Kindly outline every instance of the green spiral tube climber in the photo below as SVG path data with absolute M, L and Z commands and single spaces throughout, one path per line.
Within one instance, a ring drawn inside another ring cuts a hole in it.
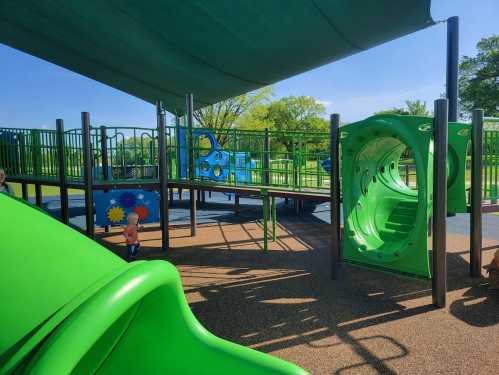
M 430 277 L 430 273 L 427 238 L 428 234 L 428 224 L 432 210 L 433 143 L 432 136 L 432 118 L 426 117 L 390 115 L 379 115 L 341 128 L 343 209 L 345 234 L 344 239 L 344 256 L 346 260 L 354 263 L 424 278 Z M 448 172 L 448 213 L 467 213 L 466 174 L 467 149 L 470 139 L 470 125 L 461 123 L 449 123 Z M 416 182 L 411 186 L 406 185 L 407 179 L 400 176 L 400 157 L 410 149 L 411 162 L 416 166 Z
M 428 231 L 428 223 L 431 213 L 431 197 L 433 162 L 432 119 L 425 117 L 388 115 L 379 115 L 341 128 L 343 212 L 344 218 L 344 237 L 343 248 L 345 260 L 359 264 L 420 277 L 430 277 L 427 241 Z M 411 149 L 416 169 L 416 190 L 407 185 L 400 175 L 399 166 L 402 155 L 407 148 Z

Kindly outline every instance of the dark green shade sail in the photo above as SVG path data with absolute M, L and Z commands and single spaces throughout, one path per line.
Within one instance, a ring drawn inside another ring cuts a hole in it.
M 104 83 L 150 102 L 161 99 L 169 111 L 184 111 L 186 93 L 194 93 L 196 108 L 267 85 L 410 33 L 433 24 L 430 14 L 430 0 L 176 0 L 23 0 L 1 0 L 0 5 L 0 42 Z

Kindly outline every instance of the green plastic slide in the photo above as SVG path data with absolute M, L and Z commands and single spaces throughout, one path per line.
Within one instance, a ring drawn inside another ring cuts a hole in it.
M 307 374 L 301 368 L 266 354 L 226 341 L 211 334 L 196 320 L 186 301 L 178 273 L 173 265 L 164 261 L 155 261 L 127 263 L 93 241 L 22 201 L 0 194 L 1 261 L 0 266 L 0 374 L 35 374 L 39 375 L 86 374 Z

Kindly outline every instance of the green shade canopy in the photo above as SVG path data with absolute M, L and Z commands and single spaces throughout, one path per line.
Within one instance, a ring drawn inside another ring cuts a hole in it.
M 264 86 L 418 30 L 433 24 L 430 14 L 430 0 L 168 0 L 42 0 L 1 0 L 0 5 L 0 42 L 54 63 L 150 102 L 161 99 L 169 111 L 184 111 L 186 93 L 194 93 L 196 108 Z

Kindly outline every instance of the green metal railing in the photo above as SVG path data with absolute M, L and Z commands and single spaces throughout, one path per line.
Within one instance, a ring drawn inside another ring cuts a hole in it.
M 498 186 L 499 176 L 499 118 L 484 118 L 483 149 L 483 199 L 486 200 L 497 201 L 499 198 L 499 190 Z
M 287 132 L 225 129 L 212 132 L 230 160 L 227 180 L 216 182 L 201 176 L 199 172 L 203 166 L 198 162 L 194 164 L 194 180 L 207 185 L 216 184 L 231 186 L 249 186 L 266 188 L 270 187 L 295 191 L 328 191 L 330 182 L 329 174 L 322 166 L 322 162 L 329 158 L 329 133 Z M 129 182 L 154 181 L 158 179 L 158 129 L 138 127 L 104 127 L 91 127 L 91 136 L 94 182 L 103 182 L 105 178 L 103 151 L 107 154 L 108 178 L 116 182 L 125 181 Z M 6 169 L 9 177 L 41 182 L 58 180 L 58 151 L 55 130 L 0 128 L 0 166 Z M 484 129 L 483 182 L 483 200 L 499 201 L 499 119 L 486 118 Z M 66 168 L 66 182 L 71 183 L 83 183 L 83 156 L 82 129 L 70 129 L 64 133 Z M 178 144 L 181 130 L 188 135 L 188 128 L 169 125 L 166 129 L 167 153 L 170 181 L 188 180 L 189 171 L 181 177 L 179 157 L 181 153 L 189 154 L 187 146 L 183 149 Z M 409 150 L 403 156 L 399 167 L 401 176 L 411 188 L 416 188 L 414 163 Z M 196 162 L 211 151 L 211 145 L 202 137 L 194 137 L 192 155 Z M 238 173 L 251 178 L 243 180 L 237 178 Z M 100 138 L 105 134 L 105 142 Z M 267 151 L 266 142 L 270 145 Z
M 212 132 L 220 145 L 229 158 L 229 176 L 225 184 L 233 186 L 249 185 L 274 187 L 299 191 L 310 189 L 329 189 L 329 176 L 320 163 L 329 158 L 329 135 L 325 133 L 319 133 L 260 131 L 230 129 Z M 198 160 L 212 150 L 210 144 L 201 137 L 195 137 L 193 144 L 193 160 Z M 195 173 L 195 179 L 209 182 L 207 178 L 202 177 Z M 237 175 L 252 176 L 247 179 L 238 179 Z M 268 137 L 269 149 L 265 148 L 266 137 Z M 196 164 L 194 167 L 198 170 L 204 166 Z M 244 160 L 244 163 L 237 163 L 235 159 Z M 189 152 L 180 148 L 179 152 Z M 264 161 L 268 159 L 268 168 Z M 187 129 L 183 128 L 187 134 Z

